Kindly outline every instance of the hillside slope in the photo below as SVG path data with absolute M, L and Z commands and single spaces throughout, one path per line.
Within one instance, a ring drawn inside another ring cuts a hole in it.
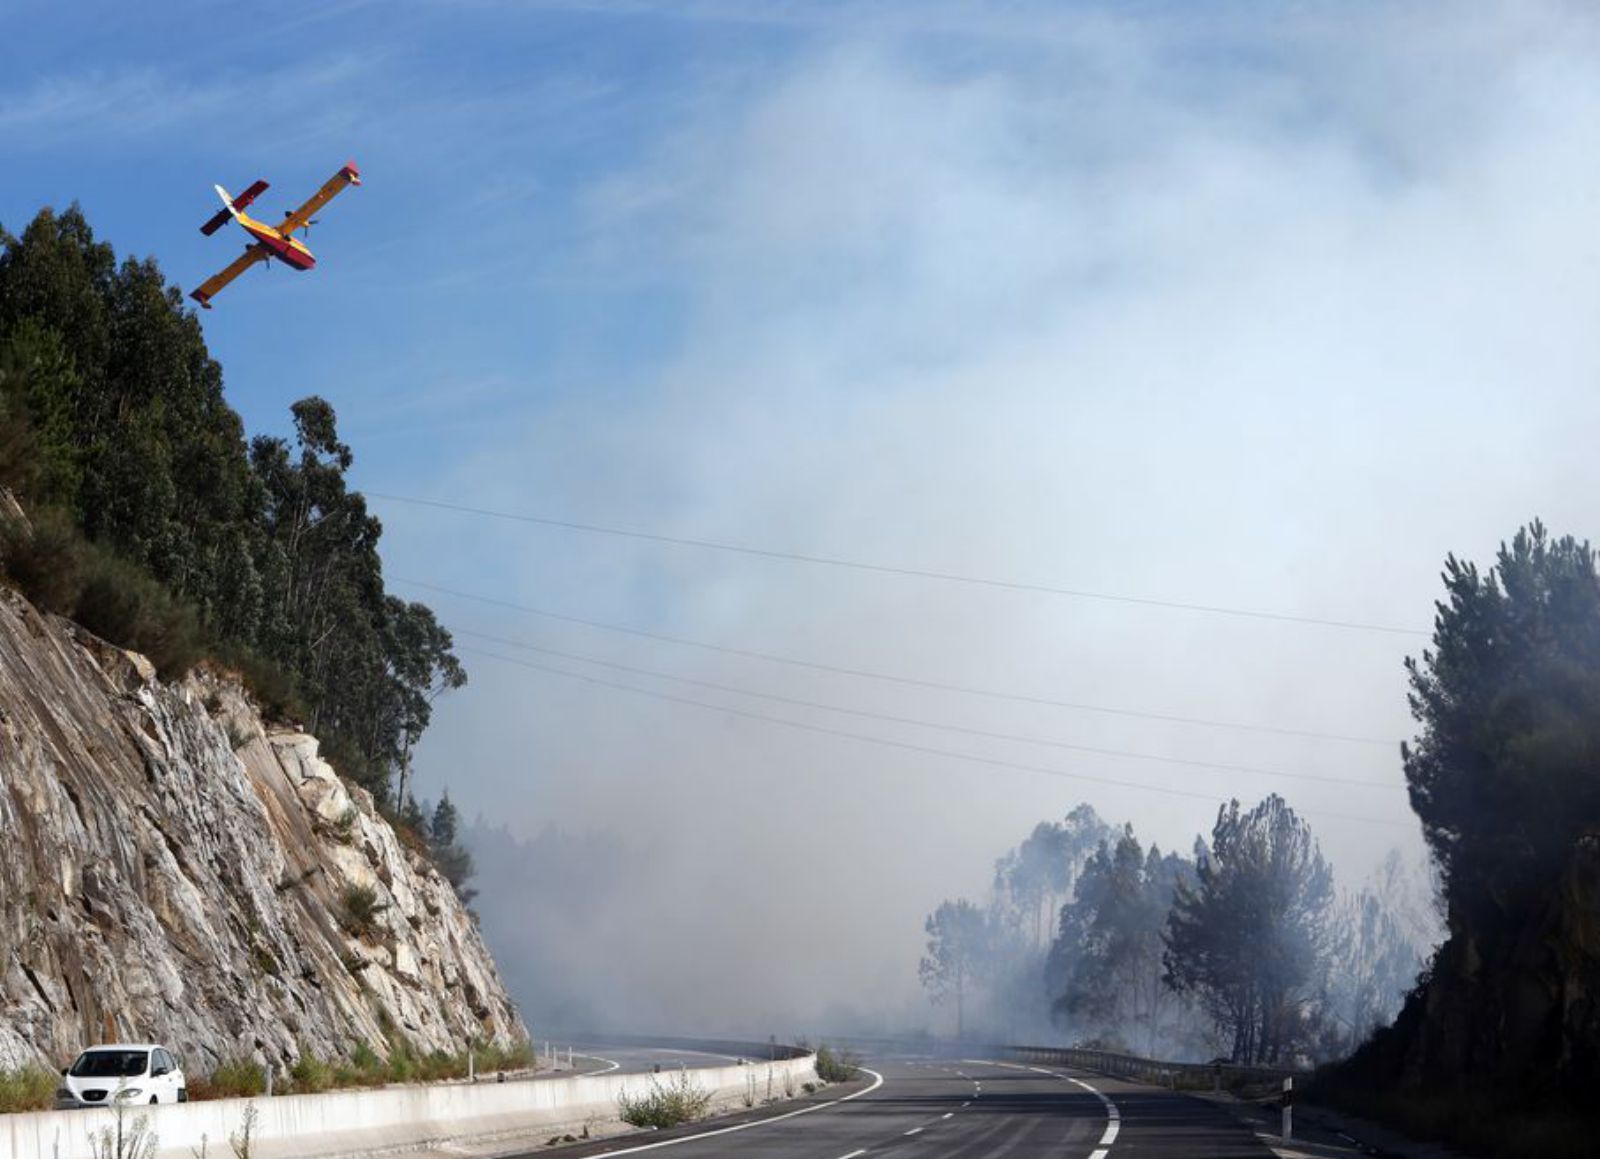
M 383 1053 L 388 1035 L 398 1032 L 419 1050 L 459 1050 L 474 1038 L 506 1045 L 527 1035 L 474 923 L 443 876 L 403 845 L 362 789 L 348 789 L 319 757 L 315 737 L 265 725 L 236 684 L 199 671 L 172 685 L 158 682 L 148 662 L 0 590 L 0 1067 L 35 1060 L 59 1065 L 83 1045 L 109 1037 L 164 1040 L 178 1047 L 195 1071 L 231 1054 L 286 1060 L 307 1049 L 332 1057 L 363 1041 Z M 371 889 L 376 905 L 350 892 Z

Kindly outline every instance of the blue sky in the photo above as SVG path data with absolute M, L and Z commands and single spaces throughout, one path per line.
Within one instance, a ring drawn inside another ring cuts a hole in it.
M 193 226 L 212 211 L 214 182 L 238 190 L 259 175 L 274 183 L 262 205 L 292 207 L 349 156 L 360 164 L 368 184 L 327 212 L 313 239 L 323 269 L 302 279 L 276 269 L 238 288 L 207 321 L 208 340 L 227 368 L 230 396 L 254 429 L 281 424 L 285 405 L 303 391 L 320 390 L 334 398 L 353 438 L 367 430 L 391 444 L 363 454 L 363 469 L 381 472 L 385 455 L 412 452 L 418 426 L 389 418 L 391 408 L 446 403 L 457 389 L 473 400 L 521 407 L 551 393 L 596 388 L 670 341 L 673 293 L 662 272 L 607 271 L 592 259 L 584 192 L 659 136 L 695 97 L 685 79 L 721 67 L 700 24 L 663 18 L 592 15 L 537 5 L 280 4 L 261 17 L 222 17 L 207 4 L 25 5 L 0 56 L 5 68 L 0 127 L 10 160 L 0 181 L 0 221 L 16 227 L 42 204 L 80 200 L 95 227 L 124 253 L 153 254 L 186 290 L 232 256 L 237 238 L 202 239 Z M 715 40 L 747 68 L 782 49 L 764 28 L 717 27 Z
M 366 179 L 322 213 L 315 272 L 254 271 L 203 320 L 232 399 L 253 431 L 284 429 L 288 403 L 313 391 L 334 401 L 364 488 L 516 512 L 1049 585 L 1426 629 L 1446 552 L 1484 559 L 1527 518 L 1592 535 L 1600 304 L 1600 24 L 1571 4 L 971 4 L 934 0 L 816 3 L 740 0 L 286 4 L 235 16 L 201 4 L 61 5 L 12 0 L 0 53 L 0 222 L 15 230 L 42 205 L 80 200 L 97 232 L 124 253 L 153 254 L 187 290 L 233 255 L 238 238 L 198 234 L 222 185 L 270 179 L 269 212 L 292 205 L 351 157 Z M 444 702 L 419 755 L 419 784 L 523 832 L 615 832 L 661 873 L 715 900 L 684 935 L 660 924 L 678 899 L 642 887 L 575 956 L 600 985 L 684 1010 L 801 1011 L 850 991 L 865 1005 L 913 1001 L 921 916 L 944 896 L 983 891 L 992 857 L 1081 798 L 1177 848 L 1210 825 L 1214 803 L 1072 782 L 1071 772 L 1247 800 L 1286 786 L 1352 883 L 1394 846 L 1417 855 L 1394 746 L 1352 747 L 935 694 L 609 633 L 443 596 L 428 596 L 466 648 L 490 648 L 473 631 L 776 695 L 1090 746 L 1368 781 L 1375 789 L 1235 776 L 873 723 L 875 735 L 1060 770 L 1038 777 L 867 746 L 629 695 L 467 654 L 473 684 Z M 1161 713 L 1399 740 L 1408 730 L 1401 659 L 1423 641 L 892 579 L 495 522 L 379 501 L 390 580 L 422 580 L 552 612 L 822 663 Z M 805 878 L 844 902 L 803 916 L 802 942 L 860 947 L 855 958 L 766 961 L 745 932 L 768 913 L 767 878 L 724 871 L 817 840 L 839 853 Z M 638 678 L 662 691 L 749 710 L 751 699 Z M 857 730 L 839 714 L 768 705 L 762 711 Z M 706 981 L 700 949 L 710 943 L 729 973 Z M 648 944 L 650 978 L 627 971 Z

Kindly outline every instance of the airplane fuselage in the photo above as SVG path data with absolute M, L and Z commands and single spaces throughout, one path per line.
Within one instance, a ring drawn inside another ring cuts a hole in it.
M 239 211 L 236 219 L 271 256 L 298 270 L 308 270 L 314 267 L 316 260 L 310 250 L 297 238 L 284 236 L 280 231 Z

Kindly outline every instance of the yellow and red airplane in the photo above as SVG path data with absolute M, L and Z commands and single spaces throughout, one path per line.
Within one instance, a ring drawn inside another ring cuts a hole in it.
M 209 237 L 233 218 L 255 239 L 240 257 L 206 281 L 189 295 L 207 309 L 211 308 L 210 298 L 255 264 L 275 258 L 297 270 L 310 270 L 315 264 L 315 258 L 305 244 L 293 235 L 296 231 L 309 229 L 313 215 L 347 187 L 361 184 L 359 172 L 354 162 L 348 162 L 298 209 L 288 213 L 279 225 L 272 226 L 241 212 L 270 187 L 265 180 L 257 180 L 235 199 L 219 185 L 215 187 L 225 206 L 201 227 L 201 232 Z

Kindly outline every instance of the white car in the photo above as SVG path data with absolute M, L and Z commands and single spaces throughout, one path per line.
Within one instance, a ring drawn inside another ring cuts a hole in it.
M 57 1108 L 104 1106 L 116 1101 L 145 1104 L 187 1102 L 186 1077 L 172 1053 L 160 1044 L 110 1044 L 93 1047 L 82 1052 L 71 1066 L 63 1070 L 62 1083 L 56 1093 Z

